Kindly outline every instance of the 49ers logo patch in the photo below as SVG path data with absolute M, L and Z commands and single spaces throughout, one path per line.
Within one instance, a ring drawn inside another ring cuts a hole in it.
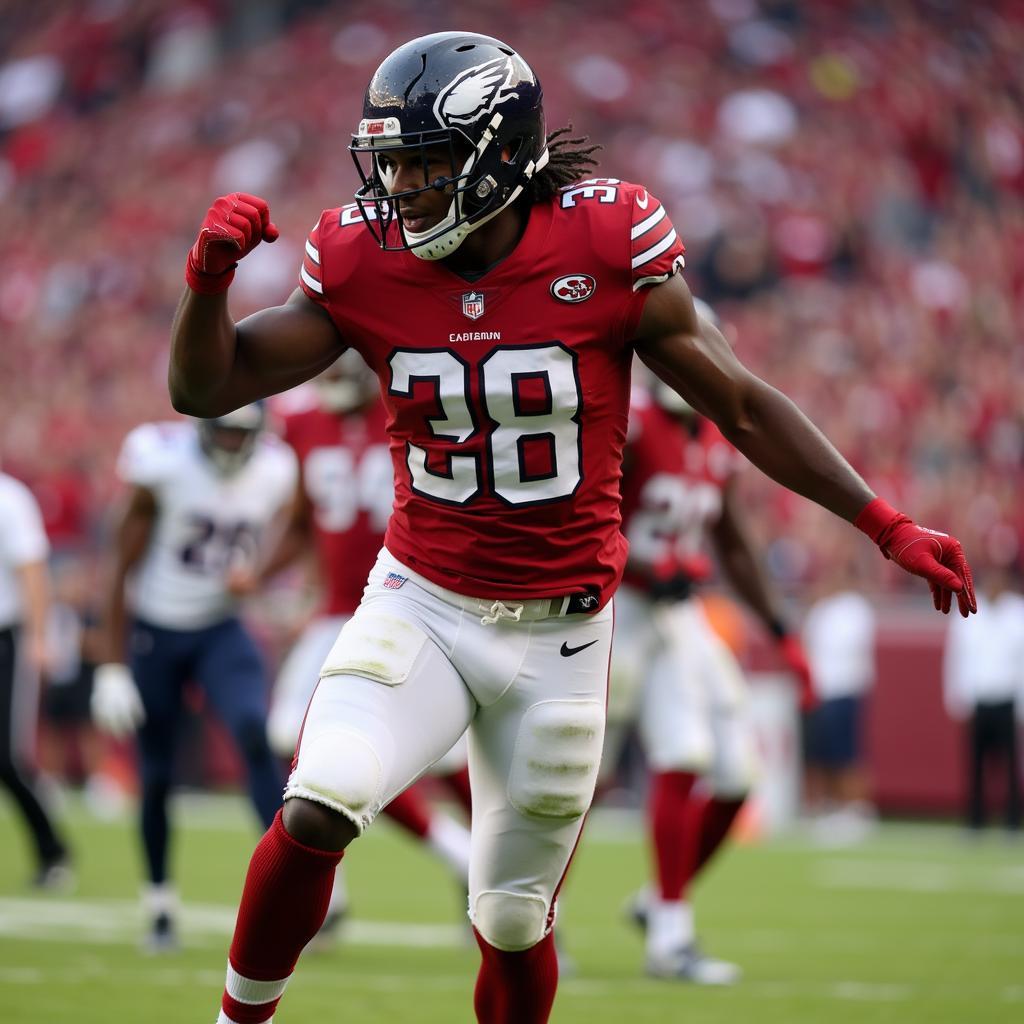
M 594 293 L 596 289 L 596 281 L 592 276 L 584 274 L 574 274 L 561 277 L 551 283 L 550 292 L 554 298 L 567 303 L 577 303 L 589 299 Z

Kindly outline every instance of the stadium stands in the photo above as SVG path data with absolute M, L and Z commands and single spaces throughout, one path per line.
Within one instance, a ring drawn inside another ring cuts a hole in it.
M 102 515 L 119 440 L 134 423 L 171 413 L 164 382 L 168 328 L 182 283 L 182 262 L 211 196 L 230 189 L 266 195 L 284 236 L 246 261 L 232 295 L 234 312 L 264 304 L 297 263 L 304 234 L 322 207 L 346 203 L 357 184 L 346 148 L 368 72 L 401 39 L 449 25 L 490 32 L 522 48 L 542 74 L 553 128 L 569 120 L 602 144 L 604 173 L 642 181 L 666 203 L 689 249 L 689 284 L 724 313 L 744 362 L 792 395 L 879 490 L 922 521 L 958 533 L 968 551 L 998 561 L 1020 559 L 1024 510 L 1014 499 L 1024 481 L 1024 128 L 1020 55 L 1024 50 L 1024 16 L 1016 3 L 827 4 L 708 0 L 705 14 L 669 1 L 579 4 L 528 0 L 500 8 L 469 3 L 161 2 L 23 5 L 0 25 L 0 189 L 6 235 L 0 254 L 0 460 L 39 493 L 57 543 L 87 543 Z M 810 578 L 823 554 L 811 539 L 823 513 L 751 474 L 746 484 L 778 573 L 793 585 Z M 910 581 L 877 571 L 870 579 L 894 588 Z

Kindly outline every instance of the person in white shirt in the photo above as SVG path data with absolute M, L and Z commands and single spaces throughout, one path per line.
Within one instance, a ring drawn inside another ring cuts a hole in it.
M 1003 814 L 1007 830 L 1019 831 L 1022 819 L 1018 719 L 1024 719 L 1024 601 L 1008 567 L 992 565 L 982 572 L 978 591 L 979 615 L 969 624 L 956 623 L 948 630 L 944 658 L 944 704 L 951 717 L 966 724 L 968 767 L 966 823 L 971 830 L 981 830 L 987 819 L 985 779 L 989 764 L 1000 764 L 1004 774 L 1006 801 Z
M 868 785 L 862 761 L 864 703 L 875 677 L 875 611 L 870 601 L 856 589 L 857 566 L 855 553 L 847 551 L 844 557 L 837 557 L 807 613 L 802 633 L 819 704 L 805 719 L 805 779 L 807 808 L 814 818 L 817 837 L 829 843 L 853 842 L 861 838 L 875 815 L 869 800 Z
M 176 899 L 167 864 L 170 827 L 168 805 L 185 685 L 193 681 L 201 687 L 208 705 L 230 731 L 247 768 L 250 796 L 261 821 L 268 826 L 281 804 L 284 781 L 266 735 L 268 685 L 263 659 L 237 615 L 238 601 L 227 584 L 232 572 L 255 561 L 264 534 L 291 501 L 297 478 L 296 456 L 282 441 L 264 431 L 265 410 L 257 403 L 210 421 L 143 424 L 125 438 L 118 464 L 119 475 L 131 487 L 119 525 L 103 630 L 105 662 L 95 669 L 92 715 L 100 728 L 118 737 L 137 733 L 142 791 L 141 828 L 148 878 L 144 900 L 150 922 L 146 945 L 154 953 L 176 948 Z
M 29 829 L 34 843 L 37 867 L 33 883 L 42 888 L 60 887 L 70 880 L 68 849 L 36 791 L 32 761 L 38 705 L 40 672 L 46 666 L 46 630 L 49 596 L 47 561 L 49 546 L 38 504 L 27 487 L 7 474 L 0 473 L 0 782 L 10 792 Z

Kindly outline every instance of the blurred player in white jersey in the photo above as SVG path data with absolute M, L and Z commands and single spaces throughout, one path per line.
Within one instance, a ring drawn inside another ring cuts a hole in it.
M 144 902 L 150 923 L 146 946 L 155 952 L 175 948 L 175 897 L 167 862 L 169 839 L 168 805 L 184 688 L 192 681 L 201 687 L 209 706 L 229 729 L 246 764 L 251 799 L 264 826 L 272 821 L 281 803 L 283 781 L 265 735 L 267 689 L 264 663 L 253 641 L 237 617 L 237 601 L 226 585 L 231 568 L 255 560 L 262 535 L 288 504 L 296 482 L 295 455 L 280 440 L 264 432 L 265 413 L 261 405 L 249 405 L 226 416 L 192 424 L 183 422 L 144 424 L 127 435 L 118 462 L 119 476 L 131 487 L 117 533 L 104 627 L 107 662 L 96 669 L 92 706 L 93 718 L 102 729 L 118 737 L 137 731 L 142 787 L 141 827 L 148 879 Z
M 739 977 L 738 967 L 703 955 L 697 944 L 688 887 L 725 838 L 755 779 L 756 754 L 743 675 L 733 655 L 709 624 L 696 591 L 712 568 L 705 546 L 709 539 L 729 582 L 777 640 L 782 657 L 799 682 L 804 706 L 811 700 L 810 674 L 799 641 L 788 629 L 746 531 L 733 483 L 742 458 L 715 427 L 664 385 L 654 383 L 650 390 L 634 389 L 623 467 L 623 530 L 631 545 L 625 575 L 618 593 L 605 771 L 614 765 L 625 726 L 635 715 L 651 773 L 649 826 L 657 877 L 653 893 L 640 895 L 634 913 L 647 929 L 647 972 L 703 984 L 730 984 Z M 717 326 L 717 319 L 707 305 L 695 299 L 698 312 Z
M 46 629 L 49 588 L 47 562 L 49 546 L 38 504 L 26 485 L 6 474 L 0 472 L 0 784 L 8 790 L 31 832 L 36 860 L 35 885 L 46 888 L 58 886 L 70 879 L 65 842 L 59 835 L 36 788 L 32 764 L 38 702 L 39 675 L 46 662 Z
M 367 578 L 380 549 L 393 501 L 392 467 L 385 426 L 386 416 L 374 375 L 355 351 L 349 351 L 315 380 L 315 403 L 284 416 L 284 437 L 299 459 L 299 479 L 285 528 L 257 571 L 234 572 L 229 585 L 240 595 L 251 592 L 313 550 L 323 587 L 323 604 L 284 660 L 273 690 L 267 732 L 275 753 L 290 760 L 296 748 L 307 709 L 325 661 L 339 633 L 359 605 Z M 382 812 L 437 853 L 466 888 L 469 852 L 469 830 L 447 815 L 433 810 L 416 785 L 399 794 Z M 431 771 L 448 787 L 467 813 L 470 809 L 465 737 Z M 318 937 L 322 941 L 347 909 L 340 866 L 330 909 Z

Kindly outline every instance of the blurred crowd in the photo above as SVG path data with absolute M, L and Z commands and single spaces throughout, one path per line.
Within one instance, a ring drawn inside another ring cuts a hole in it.
M 74 3 L 4 3 L 0 27 L 0 195 L 6 239 L 0 253 L 0 462 L 37 492 L 55 546 L 86 549 L 97 537 L 112 488 L 113 461 L 125 431 L 140 421 L 172 416 L 164 382 L 169 326 L 182 285 L 183 260 L 211 198 L 236 189 L 266 196 L 283 237 L 245 260 L 231 293 L 235 315 L 285 298 L 295 285 L 304 235 L 322 208 L 347 202 L 358 183 L 346 148 L 370 73 L 389 50 L 409 37 L 451 26 L 494 34 L 520 49 L 542 75 L 550 129 L 568 122 L 603 145 L 600 173 L 643 182 L 666 203 L 688 248 L 688 283 L 722 313 L 741 359 L 796 400 L 883 496 L 927 525 L 956 532 L 976 561 L 1019 564 L 1024 534 L 1024 386 L 1024 8 L 1018 3 L 717 0 L 570 3 L 521 0 L 513 5 L 397 0 L 352 3 L 221 0 L 90 0 Z M 821 511 L 749 471 L 745 484 L 776 573 L 795 588 L 814 581 L 838 536 Z M 873 585 L 903 586 L 880 565 L 867 577 Z

